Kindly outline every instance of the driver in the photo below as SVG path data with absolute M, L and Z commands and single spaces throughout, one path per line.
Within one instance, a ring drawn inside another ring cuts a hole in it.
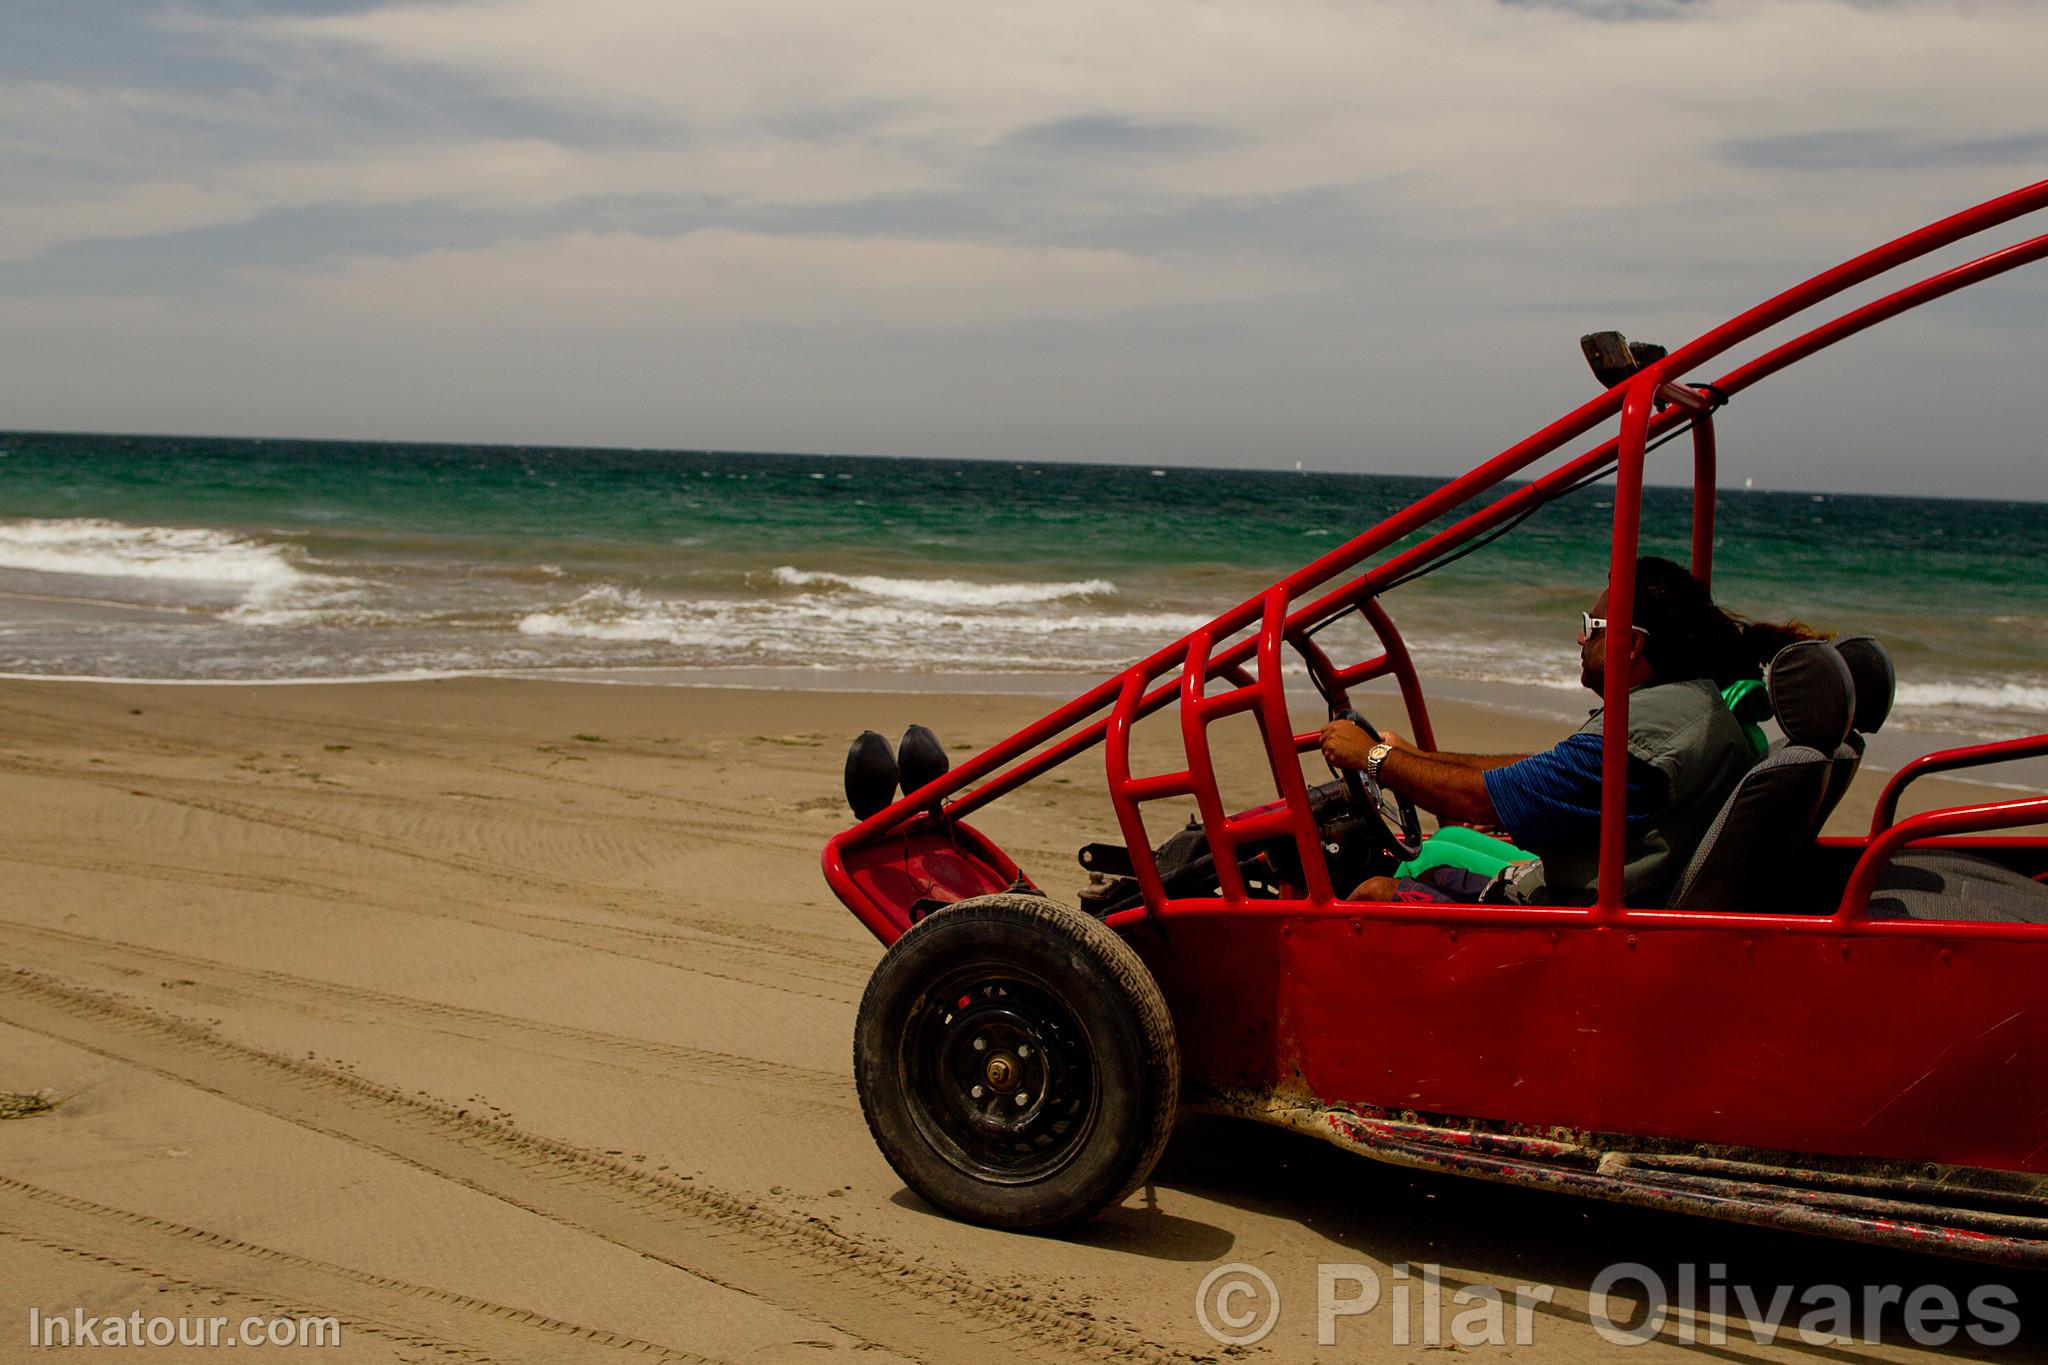
M 1815 636 L 1804 625 L 1747 622 L 1716 608 L 1706 587 L 1682 566 L 1661 557 L 1644 557 L 1635 564 L 1635 625 L 1625 643 L 1608 636 L 1604 589 L 1584 616 L 1579 638 L 1582 684 L 1602 696 L 1608 667 L 1625 669 L 1630 690 L 1624 900 L 1631 905 L 1661 905 L 1754 754 L 1745 732 L 1723 701 L 1720 690 L 1740 678 L 1760 676 L 1761 666 L 1785 644 Z M 1503 901 L 1587 904 L 1595 897 L 1600 833 L 1603 710 L 1595 707 L 1583 727 L 1546 752 L 1532 755 L 1474 755 L 1422 751 L 1389 730 L 1378 745 L 1352 720 L 1332 721 L 1321 733 L 1322 752 L 1332 766 L 1361 770 L 1380 785 L 1434 813 L 1442 823 L 1499 830 L 1539 860 L 1513 863 L 1491 880 L 1452 866 L 1434 868 L 1421 879 L 1373 877 L 1351 892 L 1354 900 Z

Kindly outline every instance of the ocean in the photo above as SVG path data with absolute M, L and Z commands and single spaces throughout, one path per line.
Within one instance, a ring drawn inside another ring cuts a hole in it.
M 768 454 L 0 433 L 0 674 L 114 679 L 302 681 L 488 672 L 651 682 L 1075 692 L 1209 619 L 1442 482 L 1428 477 Z M 2048 504 L 1724 489 L 1717 508 L 1717 599 L 1742 614 L 1878 635 L 1900 664 L 1897 726 L 1966 737 L 2048 731 Z M 1562 712 L 1578 708 L 1576 621 L 1604 578 L 1613 493 L 1606 481 L 1550 506 L 1502 540 L 1387 597 L 1432 687 L 1535 698 Z M 1690 491 L 1656 486 L 1646 493 L 1644 550 L 1686 557 Z

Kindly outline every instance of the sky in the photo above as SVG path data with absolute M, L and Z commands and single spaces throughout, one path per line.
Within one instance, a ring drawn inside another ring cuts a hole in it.
M 1602 327 L 1674 345 L 1788 285 L 1900 232 L 2048 175 L 2048 5 L 2018 0 L 1052 0 L 998 6 L 974 0 L 443 0 L 381 4 L 226 0 L 0 0 L 0 428 L 764 450 L 1456 474 L 1592 394 L 1576 338 Z M 1851 491 L 2048 498 L 2034 390 L 2048 358 L 2048 266 L 2035 266 L 1885 326 L 1744 395 L 1721 419 L 1722 482 Z M 2048 230 L 2022 222 L 1991 235 L 1978 251 Z

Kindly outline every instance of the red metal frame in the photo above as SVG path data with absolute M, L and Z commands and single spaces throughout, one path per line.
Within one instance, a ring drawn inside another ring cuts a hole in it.
M 831 887 L 885 945 L 908 929 L 912 894 L 944 902 L 1024 875 L 961 819 L 1100 744 L 1110 798 L 1144 904 L 1110 918 L 1147 960 L 1174 1010 L 1187 1074 L 1216 1092 L 1295 1097 L 1288 1103 L 1469 1116 L 1487 1122 L 2048 1174 L 2048 927 L 2009 923 L 1870 919 L 1867 905 L 1877 872 L 1904 845 L 2048 821 L 2048 796 L 1968 806 L 1893 821 L 1899 791 L 1921 774 L 2048 751 L 2045 736 L 1927 756 L 1892 777 L 1868 838 L 1826 842 L 1857 861 L 1831 914 L 1792 903 L 1710 914 L 1622 904 L 1628 691 L 1623 670 L 1607 674 L 1599 901 L 1589 908 L 1348 903 L 1329 882 L 1299 763 L 1318 735 L 1291 732 L 1282 662 L 1291 647 L 1340 705 L 1359 682 L 1394 677 L 1417 743 L 1435 745 L 1419 676 L 1380 593 L 1407 572 L 1498 527 L 1575 481 L 1614 469 L 1613 566 L 1635 561 L 1648 446 L 1690 424 L 1693 434 L 1692 567 L 1711 577 L 1717 406 L 1800 359 L 1919 305 L 2048 256 L 2046 233 L 1898 288 L 1696 385 L 1682 377 L 1760 333 L 1894 268 L 2048 206 L 2047 180 L 1934 223 L 1845 262 L 1713 329 L 1289 576 L 830 840 L 822 858 Z M 1143 817 L 1146 802 L 1193 797 L 1215 854 L 1220 896 L 1169 898 Z M 1222 806 L 1207 735 L 1216 720 L 1249 712 L 1264 733 L 1278 802 L 1236 814 Z M 1290 899 L 1251 899 L 1231 855 L 1249 840 L 1292 839 L 1307 883 Z M 1137 721 L 1177 702 L 1185 766 L 1159 774 L 1133 771 L 1130 734 Z M 1611 421 L 1615 433 L 1405 550 L 1358 570 L 1409 534 L 1459 509 Z M 1312 632 L 1347 611 L 1358 611 L 1379 639 L 1379 654 L 1345 666 L 1328 659 Z M 1627 635 L 1634 615 L 1632 575 L 1609 581 L 1609 631 Z M 2048 849 L 2048 838 L 1978 842 Z
M 2048 754 L 2048 734 L 1957 748 L 1921 756 L 1902 766 L 1887 783 L 1876 804 L 1870 833 L 1874 839 L 1894 824 L 1898 802 L 1905 787 L 1920 777 L 1936 772 L 1953 770 Z
M 1777 323 L 1904 263 L 2048 206 L 2047 180 L 1929 225 L 1850 260 L 1728 321 L 1254 597 L 830 840 L 823 855 L 827 880 L 858 917 L 887 944 L 908 926 L 902 908 L 876 900 L 845 868 L 848 852 L 901 831 L 941 800 L 948 820 L 957 820 L 1104 741 L 1111 798 L 1153 913 L 1168 912 L 1138 808 L 1145 801 L 1193 795 L 1207 820 L 1222 817 L 1201 731 L 1220 716 L 1255 707 L 1262 724 L 1284 731 L 1285 704 L 1279 667 L 1267 665 L 1282 638 L 1299 646 L 1310 630 L 1349 609 L 1362 608 L 1385 649 L 1380 658 L 1330 672 L 1340 690 L 1391 673 L 1399 685 L 1417 742 L 1433 743 L 1421 686 L 1398 631 L 1376 596 L 1381 586 L 1440 553 L 1470 541 L 1555 491 L 1612 463 L 1616 469 L 1614 562 L 1631 561 L 1639 534 L 1643 465 L 1647 443 L 1688 421 L 1694 422 L 1695 484 L 1692 560 L 1696 571 L 1710 578 L 1715 442 L 1711 408 L 1798 360 L 1898 314 L 2048 255 L 2048 234 L 2033 237 L 1894 291 L 1748 361 L 1709 385 L 1687 386 L 1676 377 Z M 1323 595 L 1289 611 L 1294 603 L 1425 524 L 1479 497 L 1602 422 L 1619 415 L 1620 434 Z M 1191 765 L 1180 772 L 1142 777 L 1129 771 L 1128 737 L 1135 722 L 1178 699 Z M 1612 744 L 1606 757 L 1600 919 L 1618 916 L 1624 754 Z M 1295 800 L 1276 749 L 1275 775 L 1290 809 L 1285 820 L 1266 815 L 1257 831 L 1233 830 L 1239 839 L 1283 825 L 1306 850 L 1315 842 L 1305 803 Z M 1624 632 L 1633 618 L 1632 586 L 1623 574 L 1610 587 L 1609 619 Z M 1625 733 L 1629 697 L 1617 673 L 1604 700 L 1614 733 Z M 1209 698 L 1204 690 L 1211 679 L 1233 675 L 1257 697 Z M 1332 890 L 1311 886 L 1307 905 L 1328 905 Z M 1257 619 L 1260 633 L 1214 652 Z M 1241 667 L 1257 656 L 1258 678 L 1246 680 Z M 1306 752 L 1315 737 L 1296 734 L 1294 748 Z M 1168 672 L 1180 677 L 1151 687 Z

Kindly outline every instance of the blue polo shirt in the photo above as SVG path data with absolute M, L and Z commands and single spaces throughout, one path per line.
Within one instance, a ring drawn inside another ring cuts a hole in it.
M 1625 894 L 1630 905 L 1660 905 L 1754 756 L 1748 741 L 1710 679 L 1641 685 L 1630 692 L 1626 809 Z M 1542 864 L 1540 882 L 1530 887 L 1531 895 L 1562 903 L 1590 902 L 1598 876 L 1603 712 L 1596 709 L 1579 731 L 1549 751 L 1483 774 L 1498 817 L 1519 845 L 1537 854 Z
M 1523 847 L 1534 849 L 1576 844 L 1598 845 L 1601 801 L 1602 735 L 1583 732 L 1570 736 L 1550 750 L 1486 772 L 1483 780 L 1501 826 Z M 1631 755 L 1627 769 L 1627 824 L 1632 834 L 1648 826 L 1663 806 L 1666 783 L 1659 771 Z

